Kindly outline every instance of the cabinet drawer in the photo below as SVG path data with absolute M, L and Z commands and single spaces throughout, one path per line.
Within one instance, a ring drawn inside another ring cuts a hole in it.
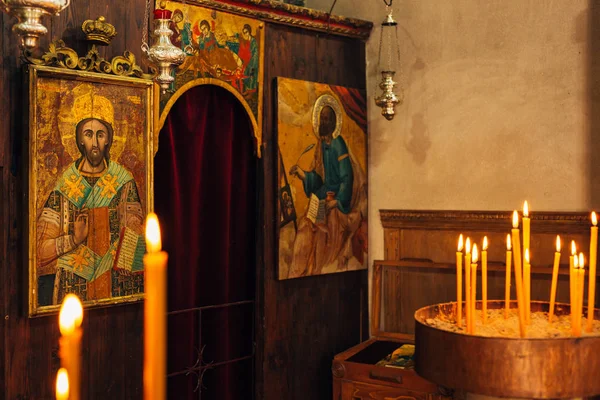
M 341 397 L 342 400 L 426 400 L 435 400 L 442 399 L 443 397 L 428 393 L 412 391 L 400 388 L 391 387 L 383 385 L 375 385 L 351 381 L 343 381 Z

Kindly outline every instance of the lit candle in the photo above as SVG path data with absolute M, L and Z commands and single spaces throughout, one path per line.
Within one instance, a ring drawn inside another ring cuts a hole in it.
M 556 243 L 556 250 L 554 260 L 552 278 L 550 297 L 549 321 L 551 324 L 553 318 L 555 301 L 556 297 L 557 283 L 559 267 L 561 246 L 560 238 L 557 234 Z
M 474 334 L 475 330 L 475 321 L 476 299 L 477 273 L 477 266 L 478 256 L 477 245 L 474 243 L 472 251 L 471 276 L 472 280 L 471 289 L 471 308 L 472 306 L 471 315 L 471 334 Z
M 530 247 L 530 224 L 529 211 L 528 202 L 526 201 L 524 202 L 523 211 L 523 216 L 522 220 L 523 224 L 523 250 L 524 254 Z
M 576 254 L 573 261 L 574 267 L 573 277 L 574 275 L 573 285 L 574 291 L 572 297 L 571 311 L 572 331 L 573 336 L 581 336 L 579 318 L 580 314 L 579 301 L 581 296 L 579 290 L 580 287 L 579 282 L 579 278 L 580 272 L 579 263 L 580 259 Z
M 597 217 L 595 212 L 592 212 L 591 216 L 592 222 L 590 241 L 589 277 L 588 278 L 588 309 L 586 331 L 590 332 L 592 328 L 592 323 L 594 319 L 595 299 L 596 268 L 597 256 L 598 232 L 597 221 Z
M 69 400 L 69 380 L 67 370 L 64 368 L 60 368 L 57 374 L 56 385 L 56 400 Z
M 144 400 L 162 400 L 166 398 L 166 303 L 167 281 L 166 271 L 168 257 L 167 253 L 161 250 L 161 238 L 159 224 L 156 214 L 150 213 L 146 220 L 146 239 L 147 253 L 144 257 L 145 278 L 144 329 Z
M 530 279 L 530 258 L 529 249 L 525 249 L 524 254 L 524 268 L 523 272 L 524 278 L 525 307 L 525 320 L 528 325 L 531 323 L 530 300 L 530 292 L 531 288 Z
M 486 235 L 483 240 L 482 252 L 481 256 L 482 266 L 482 304 L 483 324 L 487 323 L 487 256 L 488 240 Z
M 507 238 L 506 242 L 507 244 L 506 259 L 506 267 L 505 290 L 505 309 L 504 316 L 506 320 L 508 318 L 508 314 L 510 307 L 510 298 L 511 276 L 511 266 L 512 256 L 511 239 L 510 234 L 507 234 Z
M 465 299 L 466 307 L 465 311 L 466 315 L 466 324 L 467 332 L 470 333 L 471 331 L 471 294 L 471 270 L 469 267 L 471 264 L 471 245 L 470 238 L 467 238 L 465 242 Z
M 523 284 L 522 280 L 523 278 L 521 266 L 520 239 L 520 233 L 518 227 L 518 214 L 516 210 L 513 213 L 513 228 L 511 232 L 512 233 L 513 251 L 515 271 L 515 276 L 517 291 L 517 300 L 519 316 L 520 337 L 525 337 L 526 331 L 525 332 L 524 305 Z
M 576 285 L 575 284 L 576 280 L 575 273 L 575 264 L 578 263 L 576 252 L 576 244 L 572 239 L 571 246 L 571 251 L 569 272 L 570 296 L 569 294 L 570 304 L 571 323 L 574 328 L 574 320 L 575 312 L 574 308 L 576 305 L 576 298 L 574 297 L 576 289 Z
M 462 258 L 463 240 L 463 236 L 464 235 L 460 234 L 458 244 L 458 249 L 456 253 L 456 264 L 457 278 L 456 276 L 457 284 L 457 316 L 456 321 L 459 328 L 462 324 Z
M 572 334 L 575 335 L 577 334 L 577 322 L 578 302 L 579 298 L 578 289 L 578 268 L 579 260 L 577 255 L 573 255 L 573 264 L 572 281 L 571 285 L 572 289 L 571 300 L 571 316 Z
M 585 271 L 584 267 L 585 265 L 583 257 L 583 253 L 579 253 L 579 269 L 577 279 L 577 286 L 578 284 L 577 293 L 579 297 L 577 301 L 577 333 L 581 336 L 581 317 L 583 313 L 583 288 L 585 280 Z
M 585 275 L 584 262 L 584 258 L 583 253 L 579 253 L 579 260 L 578 279 L 577 283 L 578 287 L 577 291 L 578 293 L 578 298 L 577 313 L 576 317 L 577 321 L 577 332 L 579 337 L 581 335 L 582 325 L 583 302 L 584 292 L 584 279 Z
M 73 294 L 67 294 L 64 299 L 59 314 L 59 328 L 62 336 L 59 341 L 60 348 L 59 352 L 61 360 L 61 365 L 68 372 L 69 384 L 70 400 L 80 400 L 80 380 L 81 358 L 81 349 L 83 310 L 82 305 L 78 297 Z

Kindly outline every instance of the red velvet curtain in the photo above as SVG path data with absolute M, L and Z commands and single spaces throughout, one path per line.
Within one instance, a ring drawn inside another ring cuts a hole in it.
M 231 363 L 227 361 L 246 357 L 253 354 L 254 305 L 250 303 L 228 307 L 218 306 L 227 303 L 254 300 L 255 284 L 256 170 L 253 135 L 248 116 L 241 104 L 231 93 L 217 86 L 203 85 L 189 90 L 173 105 L 159 137 L 159 148 L 155 158 L 155 210 L 159 217 L 163 234 L 163 247 L 169 253 L 168 280 L 168 374 L 168 399 L 226 399 L 253 398 L 253 358 Z M 211 368 L 202 371 L 194 368 L 211 363 Z M 216 307 L 201 310 L 189 310 L 207 306 Z M 197 386 L 200 374 L 202 384 Z
M 366 111 L 367 109 L 365 96 L 365 92 L 357 89 L 331 85 L 330 88 L 338 95 L 341 100 L 346 113 L 352 120 L 354 120 L 364 133 L 367 134 L 367 115 Z

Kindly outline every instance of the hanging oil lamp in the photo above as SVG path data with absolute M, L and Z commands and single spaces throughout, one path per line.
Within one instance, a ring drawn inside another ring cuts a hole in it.
M 400 66 L 400 55 L 397 30 L 397 22 L 393 19 L 391 6 L 393 0 L 384 1 L 389 12 L 385 20 L 381 25 L 381 30 L 378 65 L 381 72 L 381 80 L 378 87 L 382 90 L 381 95 L 375 98 L 376 105 L 382 108 L 381 114 L 388 120 L 392 120 L 395 115 L 395 109 L 396 105 L 401 104 L 403 100 L 402 90 L 400 89 L 398 96 L 394 91 L 397 85 L 394 79 L 396 73 L 395 69 Z M 382 62 L 382 54 L 384 51 L 387 56 Z
M 160 8 L 154 11 L 155 28 L 154 32 L 154 43 L 150 48 L 147 43 L 147 26 L 145 30 L 144 28 L 142 50 L 152 64 L 157 68 L 158 72 L 154 79 L 160 86 L 164 94 L 174 81 L 173 72 L 176 68 L 184 62 L 186 55 L 183 50 L 173 45 L 170 38 L 173 33 L 170 27 L 172 11 L 165 9 L 165 4 L 161 3 Z M 146 14 L 148 13 L 150 3 L 148 3 Z
M 46 15 L 55 16 L 70 5 L 70 0 L 0 0 L 0 10 L 18 19 L 18 23 L 12 27 L 12 31 L 19 35 L 21 39 L 20 47 L 25 50 L 32 50 L 38 46 L 39 38 L 47 33 L 47 29 L 41 22 L 41 18 Z

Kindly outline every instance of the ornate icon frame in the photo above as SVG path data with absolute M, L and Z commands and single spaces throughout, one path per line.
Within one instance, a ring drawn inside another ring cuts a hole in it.
M 37 220 L 43 207 L 39 205 L 41 197 L 40 189 L 41 179 L 49 176 L 49 172 L 41 170 L 48 167 L 47 159 L 39 159 L 41 146 L 49 146 L 49 141 L 43 142 L 39 136 L 40 129 L 48 120 L 39 116 L 47 116 L 59 110 L 44 110 L 38 100 L 38 96 L 49 96 L 51 91 L 48 87 L 56 84 L 59 88 L 61 81 L 77 84 L 88 84 L 100 90 L 115 87 L 114 93 L 123 92 L 123 98 L 114 97 L 111 101 L 115 110 L 119 107 L 124 107 L 126 93 L 139 93 L 141 99 L 139 113 L 143 127 L 135 126 L 121 135 L 137 136 L 138 150 L 134 155 L 135 167 L 133 175 L 135 184 L 139 185 L 137 177 L 142 176 L 143 190 L 138 188 L 139 198 L 144 216 L 154 208 L 154 169 L 153 159 L 155 151 L 154 146 L 154 100 L 156 87 L 153 82 L 142 75 L 135 77 L 136 67 L 134 58 L 129 76 L 124 74 L 110 75 L 116 71 L 90 72 L 92 70 L 78 70 L 63 58 L 64 54 L 45 65 L 29 65 L 26 68 L 28 97 L 27 124 L 25 131 L 27 135 L 25 154 L 25 173 L 27 177 L 25 191 L 25 207 L 27 218 L 25 226 L 26 250 L 28 278 L 28 308 L 30 317 L 58 313 L 61 304 L 38 305 L 38 281 Z M 145 298 L 142 291 L 134 294 L 83 301 L 84 308 L 97 307 L 136 302 Z M 138 100 L 130 99 L 135 105 L 128 104 L 129 109 L 138 106 Z M 56 151 L 58 159 L 65 159 L 65 155 Z M 58 124 L 59 115 L 55 114 L 54 123 Z M 67 93 L 59 93 L 58 98 L 70 95 Z M 64 162 L 59 166 L 64 168 L 69 162 Z M 62 172 L 52 170 L 57 177 Z M 68 153 L 65 145 L 62 153 Z M 137 153 L 143 153 L 139 158 Z M 140 139 L 143 144 L 139 145 Z

